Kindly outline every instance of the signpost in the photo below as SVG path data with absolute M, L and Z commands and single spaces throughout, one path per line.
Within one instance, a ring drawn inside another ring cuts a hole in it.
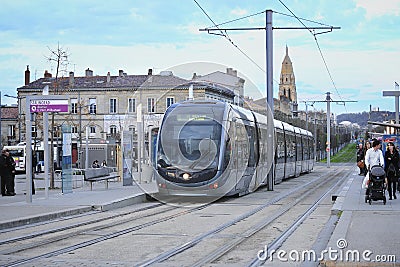
M 26 97 L 26 108 L 25 106 L 26 114 L 25 119 L 27 132 L 26 137 L 26 189 L 26 200 L 28 203 L 32 203 L 32 170 L 33 172 L 32 163 L 32 150 L 31 146 L 32 142 L 32 136 L 30 130 L 32 127 L 32 113 L 51 112 L 68 112 L 68 97 L 61 95 L 33 95 Z M 44 121 L 44 123 L 48 128 L 48 120 Z M 48 139 L 44 142 L 47 146 Z
M 68 112 L 68 107 L 69 107 L 68 103 L 68 99 L 47 99 L 49 100 L 43 99 L 34 99 L 30 100 L 30 111 L 31 113 L 35 113 L 40 112 L 38 113 L 45 112 Z

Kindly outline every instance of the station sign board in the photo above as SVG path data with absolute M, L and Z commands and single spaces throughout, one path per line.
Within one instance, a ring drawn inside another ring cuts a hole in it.
M 30 111 L 31 113 L 52 112 L 68 112 L 69 105 L 67 99 L 34 99 L 30 100 Z

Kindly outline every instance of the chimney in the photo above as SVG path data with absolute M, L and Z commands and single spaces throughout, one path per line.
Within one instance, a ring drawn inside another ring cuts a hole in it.
M 111 80 L 110 73 L 109 71 L 107 74 L 107 83 L 110 83 Z
M 46 69 L 44 73 L 44 78 L 51 78 L 52 76 L 51 72 L 50 74 Z
M 27 65 L 27 68 L 25 72 L 25 85 L 28 85 L 30 82 L 30 76 L 29 65 Z
M 233 68 L 227 68 L 226 73 L 229 75 L 237 77 L 237 70 L 233 70 Z
M 123 77 L 123 73 L 124 75 L 123 71 L 124 70 L 119 70 L 119 77 Z
M 69 72 L 69 86 L 72 87 L 74 86 L 74 72 L 70 71 L 72 72 Z
M 92 77 L 93 75 L 93 71 L 88 68 L 88 69 L 85 70 L 85 76 L 88 77 Z
M 148 75 L 152 75 L 152 69 L 148 69 Z

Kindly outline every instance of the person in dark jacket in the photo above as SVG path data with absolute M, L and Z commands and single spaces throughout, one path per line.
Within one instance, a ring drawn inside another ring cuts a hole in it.
M 364 162 L 365 155 L 363 145 L 361 142 L 358 147 L 357 154 L 357 163 L 360 162 Z M 359 167 L 360 170 L 359 175 L 364 175 L 365 169 L 365 163 L 363 167 Z
M 400 158 L 399 153 L 392 142 L 387 143 L 387 150 L 385 153 L 385 170 L 388 182 L 389 200 L 392 200 L 392 195 L 396 200 L 396 185 L 399 173 L 399 162 Z
M 14 159 L 10 155 L 8 149 L 2 150 L 0 158 L 1 181 L 1 190 L 2 196 L 12 196 L 16 195 L 15 192 L 15 184 L 14 180 L 15 174 L 15 164 Z

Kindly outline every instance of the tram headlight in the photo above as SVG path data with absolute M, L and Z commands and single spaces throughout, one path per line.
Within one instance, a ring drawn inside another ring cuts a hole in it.
M 187 173 L 184 173 L 182 177 L 183 179 L 187 181 L 188 180 L 192 177 L 189 176 L 191 175 Z

